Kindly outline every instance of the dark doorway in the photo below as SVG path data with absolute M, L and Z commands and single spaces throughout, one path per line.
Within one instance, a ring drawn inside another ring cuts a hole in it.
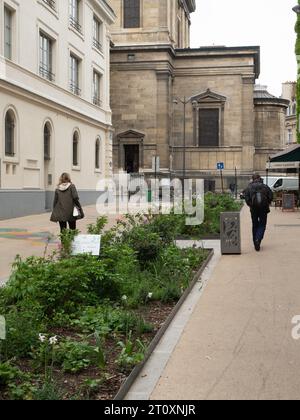
M 130 174 L 133 173 L 139 173 L 139 145 L 124 145 L 125 153 L 125 171 Z

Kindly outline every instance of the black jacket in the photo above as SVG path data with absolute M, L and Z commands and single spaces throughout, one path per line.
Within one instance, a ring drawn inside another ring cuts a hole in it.
M 273 200 L 273 193 L 272 191 L 267 185 L 263 184 L 263 180 L 259 180 L 261 181 L 256 181 L 252 182 L 244 192 L 246 202 L 249 207 L 252 208 L 252 200 L 253 194 L 257 191 L 257 187 L 259 186 L 261 191 L 264 193 L 267 198 L 268 202 L 268 205 L 266 209 L 268 211 L 270 211 L 270 206 Z

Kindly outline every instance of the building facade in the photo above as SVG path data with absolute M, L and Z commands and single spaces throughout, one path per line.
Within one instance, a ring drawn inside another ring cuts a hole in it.
M 297 83 L 295 82 L 285 82 L 282 86 L 282 98 L 289 100 L 289 105 L 287 109 L 285 123 L 285 142 L 287 147 L 293 144 L 297 144 L 297 99 L 296 101 Z
M 190 17 L 196 7 L 195 1 L 183 1 L 163 0 L 147 2 L 143 0 L 112 0 L 111 4 L 118 18 L 112 28 L 113 47 L 111 53 L 111 94 L 114 130 L 114 171 L 141 172 L 149 175 L 153 172 L 152 163 L 154 156 L 160 156 L 160 174 L 170 176 L 203 177 L 218 180 L 217 163 L 222 162 L 225 166 L 224 174 L 229 186 L 236 172 L 247 182 L 253 170 L 263 170 L 270 155 L 283 149 L 283 128 L 272 142 L 258 134 L 255 123 L 260 119 L 257 112 L 254 92 L 255 82 L 260 72 L 260 47 L 231 47 L 218 46 L 190 49 Z M 282 124 L 282 111 L 287 107 L 286 103 L 281 103 L 282 110 L 276 102 L 275 113 L 267 111 L 262 114 L 264 118 L 278 117 L 278 125 Z
M 109 84 L 110 76 L 110 37 L 109 28 L 116 17 L 109 5 L 103 0 L 0 0 L 0 128 L 1 132 L 0 155 L 0 218 L 12 217 L 41 212 L 51 208 L 53 193 L 62 172 L 69 172 L 79 191 L 81 199 L 84 204 L 95 202 L 97 181 L 112 174 L 112 133 Z

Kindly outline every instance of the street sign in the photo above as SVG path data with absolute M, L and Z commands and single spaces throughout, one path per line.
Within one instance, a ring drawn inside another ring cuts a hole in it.
M 218 164 L 217 162 L 217 169 L 220 170 L 224 170 L 225 168 L 225 166 L 223 162 L 219 162 Z

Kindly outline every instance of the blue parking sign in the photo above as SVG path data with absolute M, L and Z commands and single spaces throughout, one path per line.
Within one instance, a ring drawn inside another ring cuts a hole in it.
M 219 162 L 217 165 L 217 169 L 220 170 L 224 170 L 225 166 L 223 162 Z

